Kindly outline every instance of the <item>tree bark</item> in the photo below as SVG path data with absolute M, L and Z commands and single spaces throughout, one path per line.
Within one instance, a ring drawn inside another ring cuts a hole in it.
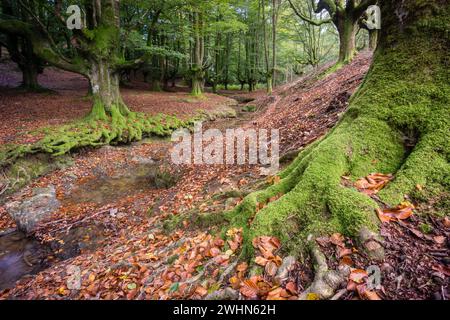
M 348 63 L 352 60 L 355 55 L 356 51 L 356 35 L 358 27 L 357 22 L 351 16 L 349 17 L 345 16 L 337 20 L 336 25 L 339 35 L 339 54 L 338 63 Z
M 123 101 L 120 92 L 120 76 L 118 72 L 112 68 L 107 61 L 99 60 L 101 61 L 93 61 L 91 64 L 89 76 L 90 83 L 94 101 L 94 105 L 91 112 L 91 117 L 102 119 L 106 119 L 106 116 L 127 116 L 130 112 Z

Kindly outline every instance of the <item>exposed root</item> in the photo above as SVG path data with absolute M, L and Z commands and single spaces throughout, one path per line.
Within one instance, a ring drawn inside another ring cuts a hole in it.
M 329 270 L 328 267 L 325 255 L 320 250 L 317 245 L 312 242 L 310 243 L 312 256 L 314 262 L 315 276 L 314 280 L 310 287 L 305 290 L 299 297 L 299 300 L 308 300 L 319 299 L 323 300 L 332 298 L 334 296 L 335 292 L 341 285 L 345 283 L 346 279 L 350 275 L 350 270 L 349 266 L 340 266 L 338 270 Z
M 111 144 L 127 143 L 140 140 L 144 137 L 153 135 L 162 137 L 170 135 L 177 128 L 190 126 L 193 121 L 183 121 L 173 116 L 160 114 L 152 117 L 139 113 L 127 112 L 119 107 L 111 107 L 111 116 L 107 116 L 103 110 L 94 106 L 92 112 L 88 117 L 83 120 L 76 123 L 55 128 L 48 132 L 44 138 L 35 143 L 26 145 L 13 145 L 6 147 L 0 151 L 0 167 L 4 167 L 13 163 L 19 158 L 23 157 L 30 154 L 43 153 L 51 154 L 53 156 L 61 156 L 73 150 L 85 147 L 96 147 Z

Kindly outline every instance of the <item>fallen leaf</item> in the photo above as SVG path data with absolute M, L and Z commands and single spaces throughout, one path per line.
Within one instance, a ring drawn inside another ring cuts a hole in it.
M 230 278 L 229 281 L 233 289 L 239 289 L 241 282 L 241 281 L 238 277 L 234 276 Z
M 308 293 L 306 299 L 307 300 L 320 300 L 320 296 L 318 294 L 314 293 Z
M 297 290 L 297 286 L 294 282 L 290 282 L 286 284 L 286 290 L 292 294 L 292 295 L 296 295 L 298 294 Z
M 285 289 L 281 288 L 277 288 L 269 292 L 267 297 L 266 300 L 270 300 L 274 301 L 279 300 L 287 300 L 287 299 L 290 295 L 287 293 Z
M 202 286 L 198 286 L 195 291 L 195 293 L 196 293 L 203 297 L 207 295 L 208 293 L 207 289 L 206 289 Z
M 259 289 L 258 285 L 252 280 L 244 280 L 242 283 L 242 285 L 240 290 L 241 294 L 248 298 L 252 299 L 256 299 L 258 297 Z
M 353 265 L 353 261 L 351 257 L 349 256 L 345 256 L 340 260 L 340 264 L 342 265 L 346 265 L 351 266 Z
M 245 272 L 248 268 L 248 264 L 245 262 L 242 263 L 238 265 L 236 270 L 239 272 Z
M 433 238 L 434 242 L 438 244 L 442 244 L 445 243 L 446 239 L 446 237 L 442 236 L 436 236 L 434 237 Z
M 252 243 L 254 247 L 260 250 L 264 257 L 268 259 L 274 257 L 274 251 L 275 251 L 280 248 L 280 241 L 276 238 L 274 237 L 264 236 L 254 238 Z
M 339 233 L 334 233 L 330 238 L 330 242 L 337 246 L 342 247 L 344 247 L 344 236 Z
M 446 228 L 450 228 L 450 218 L 446 217 L 443 219 L 443 223 Z
M 411 203 L 405 202 L 394 208 L 384 209 L 385 210 L 378 209 L 376 210 L 380 221 L 384 223 L 392 221 L 404 220 L 410 217 L 413 213 L 414 206 Z
M 349 280 L 353 281 L 356 283 L 362 283 L 364 280 L 368 275 L 366 271 L 361 269 L 355 269 L 351 271 L 349 278 Z
M 340 248 L 338 251 L 338 257 L 341 258 L 352 254 L 353 252 L 353 250 L 348 248 Z
M 387 185 L 393 178 L 393 176 L 389 174 L 388 175 L 379 173 L 375 173 L 359 180 L 355 183 L 355 187 L 360 191 L 368 195 L 373 195 L 377 193 Z
M 268 276 L 272 277 L 275 276 L 278 269 L 278 267 L 276 263 L 272 261 L 270 261 L 266 264 L 265 268 L 265 272 Z
M 266 265 L 269 261 L 269 260 L 261 256 L 257 256 L 255 259 L 255 263 L 261 266 L 265 267 Z

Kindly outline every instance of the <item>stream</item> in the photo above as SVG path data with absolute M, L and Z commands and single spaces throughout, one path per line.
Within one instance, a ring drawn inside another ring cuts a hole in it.
M 95 250 L 106 237 L 107 231 L 102 225 L 96 224 L 94 220 L 87 226 L 82 226 L 70 229 L 68 233 L 62 236 L 63 244 L 57 243 L 43 244 L 32 237 L 28 237 L 23 233 L 17 230 L 8 230 L 0 233 L 0 291 L 12 288 L 17 281 L 26 276 L 36 274 L 57 262 L 75 257 L 82 252 Z M 116 175 L 110 176 L 101 173 L 95 178 L 74 186 L 71 191 L 61 202 L 62 206 L 70 204 L 93 203 L 101 206 L 113 202 L 118 199 L 156 188 L 167 188 L 176 183 L 176 179 L 171 175 L 159 169 L 159 163 L 148 163 L 131 166 Z

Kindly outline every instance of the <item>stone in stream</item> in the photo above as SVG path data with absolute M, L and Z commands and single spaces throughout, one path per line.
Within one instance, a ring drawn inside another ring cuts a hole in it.
M 54 186 L 50 186 L 46 188 L 37 188 L 33 189 L 33 196 L 30 198 L 23 201 L 16 201 L 6 204 L 6 209 L 17 225 L 18 229 L 28 234 L 34 231 L 40 222 L 44 220 L 50 216 L 50 214 L 60 207 L 60 203 L 56 197 L 56 192 Z

